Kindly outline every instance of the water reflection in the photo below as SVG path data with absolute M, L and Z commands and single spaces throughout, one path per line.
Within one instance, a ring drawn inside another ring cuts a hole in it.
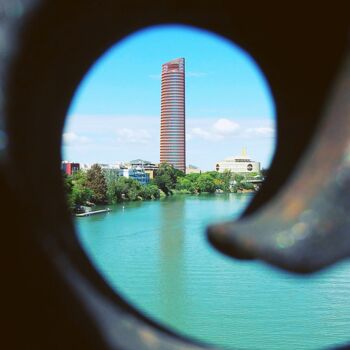
M 241 213 L 252 198 L 252 194 L 175 196 L 157 201 L 138 203 L 124 203 L 125 211 L 120 204 L 112 207 L 112 212 L 103 216 L 80 218 L 76 221 L 79 229 L 79 239 L 102 276 L 130 302 L 155 320 L 181 333 L 216 345 L 238 348 L 280 350 L 325 348 L 348 340 L 350 316 L 349 264 L 338 265 L 311 278 L 305 279 L 273 270 L 263 264 L 242 262 L 230 259 L 218 253 L 208 244 L 203 233 L 207 224 L 236 217 Z
M 184 200 L 179 200 L 175 202 L 171 201 L 165 202 L 160 208 L 160 212 L 161 223 L 159 235 L 160 245 L 159 257 L 160 285 L 160 294 L 161 300 L 160 304 L 161 310 L 161 316 L 167 319 L 173 319 L 176 323 L 181 324 L 184 322 L 185 307 L 184 303 L 185 299 L 185 273 L 186 273 L 184 261 L 184 234 L 185 230 Z

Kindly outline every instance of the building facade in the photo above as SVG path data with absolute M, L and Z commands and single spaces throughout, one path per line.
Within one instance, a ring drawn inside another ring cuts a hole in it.
M 133 160 L 126 164 L 127 167 L 132 168 L 139 168 L 143 169 L 146 174 L 148 174 L 150 179 L 154 179 L 156 171 L 158 170 L 159 166 L 156 164 L 149 161 L 140 159 L 135 159 L 137 160 Z
M 68 175 L 71 175 L 80 170 L 80 165 L 79 163 L 75 163 L 66 161 L 62 161 L 61 164 L 61 168 L 62 172 Z
M 186 174 L 190 174 L 195 173 L 199 174 L 201 173 L 201 169 L 199 169 L 199 168 L 195 166 L 190 164 L 186 169 Z
M 230 171 L 236 173 L 259 173 L 261 169 L 260 164 L 260 162 L 257 162 L 250 159 L 247 155 L 245 150 L 243 150 L 241 156 L 233 157 L 229 157 L 221 161 L 217 162 L 215 166 L 215 170 L 219 172 Z
M 128 178 L 131 178 L 139 182 L 140 184 L 145 185 L 149 183 L 150 179 L 150 178 L 149 174 L 144 171 L 143 169 L 139 168 L 132 168 L 128 169 L 126 168 L 124 169 L 118 169 L 118 173 L 120 177 L 121 176 Z
M 160 163 L 167 162 L 171 164 L 176 168 L 185 172 L 186 168 L 185 128 L 185 58 L 177 58 L 162 65 L 161 96 L 161 119 L 160 142 Z

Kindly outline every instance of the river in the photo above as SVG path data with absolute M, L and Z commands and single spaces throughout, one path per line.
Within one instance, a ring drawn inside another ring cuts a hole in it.
M 327 270 L 308 277 L 302 277 L 280 271 L 257 261 L 247 262 L 229 259 L 213 249 L 206 240 L 204 233 L 207 224 L 217 221 L 237 218 L 252 198 L 252 194 L 222 194 L 194 196 L 179 195 L 157 201 L 133 202 L 112 206 L 112 213 L 75 219 L 79 240 L 97 269 L 111 286 L 150 317 L 188 336 L 213 344 L 228 348 L 253 349 L 318 349 L 350 341 L 350 262 L 343 262 Z

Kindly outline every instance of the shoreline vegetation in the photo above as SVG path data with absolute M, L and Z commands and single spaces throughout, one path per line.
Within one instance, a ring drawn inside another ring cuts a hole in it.
M 202 193 L 233 193 L 256 192 L 259 187 L 249 182 L 250 179 L 263 178 L 261 173 L 252 173 L 245 175 L 228 171 L 221 173 L 213 171 L 198 173 L 185 174 L 168 163 L 161 163 L 153 178 L 147 185 L 142 185 L 135 179 L 118 176 L 115 172 L 103 170 L 98 164 L 94 164 L 88 171 L 78 171 L 71 175 L 63 174 L 64 186 L 69 210 L 73 213 L 81 212 L 83 207 L 92 207 L 96 205 L 104 205 L 120 203 L 124 201 L 153 200 L 176 194 L 195 194 L 199 195 Z

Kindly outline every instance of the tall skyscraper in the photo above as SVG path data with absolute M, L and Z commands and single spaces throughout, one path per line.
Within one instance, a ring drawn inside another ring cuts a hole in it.
M 177 58 L 162 65 L 161 96 L 161 120 L 160 143 L 160 162 L 167 162 L 171 164 L 176 168 L 185 172 L 186 166 L 186 159 L 185 155 L 186 151 L 185 144 L 185 58 Z

